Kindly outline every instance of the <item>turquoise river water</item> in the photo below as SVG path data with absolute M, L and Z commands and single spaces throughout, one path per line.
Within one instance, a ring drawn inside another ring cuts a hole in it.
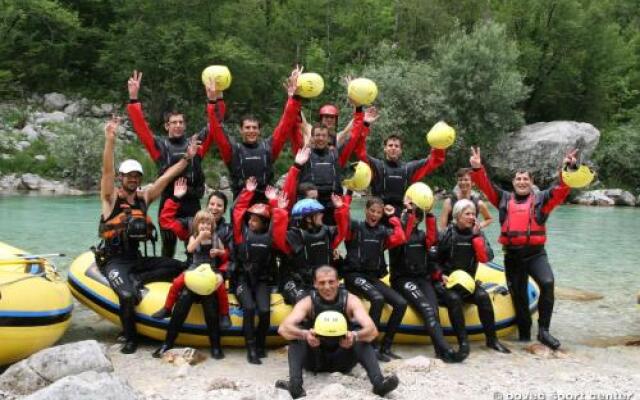
M 563 206 L 555 210 L 548 223 L 549 239 L 547 248 L 558 286 L 582 289 L 597 292 L 605 296 L 602 300 L 588 302 L 556 301 L 553 329 L 560 332 L 561 337 L 577 338 L 630 335 L 640 335 L 640 310 L 636 304 L 636 297 L 640 289 L 640 242 L 636 243 L 640 225 L 640 208 L 594 208 L 575 206 Z M 75 257 L 85 251 L 97 241 L 97 228 L 99 212 L 99 199 L 95 196 L 75 197 L 0 196 L 0 240 L 35 254 L 64 252 L 68 257 L 55 259 L 58 267 L 64 271 Z M 496 243 L 498 227 L 495 222 L 486 231 L 496 253 L 496 262 L 501 263 L 501 254 Z M 362 216 L 362 203 L 354 203 L 354 217 Z M 157 210 L 154 206 L 151 213 L 155 217 Z

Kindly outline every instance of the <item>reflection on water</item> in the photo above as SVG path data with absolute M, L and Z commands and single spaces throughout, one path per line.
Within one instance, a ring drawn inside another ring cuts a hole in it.
M 587 336 L 640 335 L 640 311 L 636 305 L 636 296 L 640 289 L 640 270 L 637 259 L 640 254 L 639 245 L 635 240 L 640 224 L 640 208 L 598 208 L 574 206 L 564 206 L 554 211 L 548 223 L 549 241 L 547 247 L 550 260 L 555 272 L 557 285 L 572 287 L 603 293 L 605 299 L 589 302 L 556 301 L 553 329 L 562 338 L 578 338 Z M 100 208 L 99 200 L 96 196 L 75 197 L 0 196 L 0 240 L 34 253 L 64 252 L 69 256 L 56 262 L 64 270 L 73 258 L 86 250 L 97 241 L 97 231 Z M 501 262 L 502 255 L 496 241 L 500 227 L 495 223 L 486 230 L 495 251 L 497 260 Z M 361 219 L 363 203 L 355 200 L 353 216 Z M 158 210 L 156 206 L 151 208 L 150 215 L 156 216 Z

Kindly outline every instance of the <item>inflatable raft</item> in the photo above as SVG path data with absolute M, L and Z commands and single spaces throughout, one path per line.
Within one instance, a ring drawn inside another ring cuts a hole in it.
M 99 314 L 115 324 L 120 324 L 117 312 L 119 306 L 117 297 L 95 264 L 93 254 L 89 251 L 78 257 L 72 264 L 69 271 L 68 280 L 72 294 L 81 302 Z M 490 263 L 480 265 L 477 278 L 483 281 L 485 286 L 490 293 L 494 306 L 498 335 L 502 336 L 510 334 L 515 328 L 514 313 L 510 295 L 506 289 L 505 277 L 502 267 Z M 151 314 L 163 307 L 170 284 L 165 282 L 154 282 L 145 286 L 141 303 L 136 308 L 136 320 L 138 333 L 154 339 L 163 340 L 169 323 L 169 319 L 160 320 L 151 318 Z M 192 308 L 177 340 L 179 345 L 202 346 L 209 346 L 201 305 L 196 304 Z M 428 343 L 429 339 L 426 335 L 420 319 L 409 306 L 405 315 L 395 341 L 399 343 Z M 242 334 L 242 311 L 235 297 L 230 293 L 229 297 L 232 328 L 222 331 L 222 344 L 226 346 L 245 346 Z M 286 305 L 281 295 L 274 292 L 271 296 L 271 324 L 268 340 L 269 345 L 283 344 L 285 340 L 276 334 L 278 326 L 291 310 L 290 306 Z M 482 329 L 475 306 L 470 305 L 465 307 L 465 319 L 472 341 L 483 338 Z M 445 333 L 451 340 L 455 340 L 446 309 L 441 306 L 440 317 Z M 532 311 L 536 308 L 539 294 L 537 286 L 531 281 L 529 287 L 530 305 Z M 382 331 L 390 313 L 390 307 L 386 306 L 383 314 Z
M 53 265 L 43 258 L 29 255 L 19 249 L 0 242 L 0 366 L 13 363 L 55 343 L 64 333 L 69 326 L 73 305 L 72 297 L 66 284 Z

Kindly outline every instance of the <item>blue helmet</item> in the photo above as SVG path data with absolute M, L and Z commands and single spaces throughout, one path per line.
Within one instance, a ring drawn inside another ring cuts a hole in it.
M 324 207 L 321 203 L 314 199 L 303 199 L 295 203 L 292 210 L 292 217 L 299 218 L 318 213 L 324 212 Z

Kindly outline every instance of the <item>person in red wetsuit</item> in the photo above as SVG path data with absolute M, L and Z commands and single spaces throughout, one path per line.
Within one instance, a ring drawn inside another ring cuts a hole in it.
M 141 85 L 142 73 L 135 70 L 128 81 L 129 103 L 127 107 L 128 114 L 138 138 L 148 152 L 151 158 L 156 164 L 159 176 L 163 174 L 167 169 L 183 158 L 189 141 L 186 132 L 185 116 L 180 112 L 172 111 L 165 114 L 164 119 L 164 127 L 168 136 L 155 136 L 146 121 L 138 96 Z M 193 217 L 200 208 L 200 200 L 204 194 L 205 179 L 202 167 L 202 162 L 212 143 L 211 124 L 209 124 L 209 129 L 204 129 L 195 134 L 201 145 L 197 155 L 189 162 L 189 166 L 182 172 L 181 176 L 187 178 L 188 190 L 184 197 L 180 199 L 180 217 Z M 177 239 L 171 231 L 161 228 L 162 248 L 162 255 L 168 257 L 174 257 Z M 221 119 L 224 114 L 224 105 L 220 92 L 215 91 L 214 83 L 209 96 L 209 107 L 213 107 L 216 103 Z M 158 212 L 161 213 L 167 198 L 171 197 L 173 185 L 169 185 L 162 194 Z
M 220 327 L 215 313 L 219 302 L 213 297 L 220 298 L 220 294 L 224 287 L 223 270 L 226 270 L 226 253 L 220 239 L 215 233 L 215 224 L 213 215 L 207 210 L 202 210 L 195 214 L 192 225 L 192 232 L 187 246 L 187 250 L 191 256 L 191 264 L 188 269 L 194 269 L 203 264 L 209 264 L 218 277 L 215 290 L 218 294 L 213 293 L 205 296 L 199 296 L 188 289 L 184 289 L 186 277 L 184 272 L 174 280 L 166 300 L 171 299 L 173 303 L 178 302 L 171 317 L 165 340 L 162 346 L 153 353 L 153 357 L 159 358 L 168 350 L 172 348 L 182 326 L 187 317 L 193 303 L 197 298 L 201 300 L 211 347 L 210 351 L 213 358 L 218 359 L 224 358 L 220 340 Z M 158 313 L 151 316 L 156 318 Z M 223 295 L 226 299 L 226 290 Z M 166 306 L 161 311 L 166 311 Z
M 295 68 L 288 80 L 287 87 L 288 99 L 282 116 L 271 137 L 267 139 L 261 139 L 261 128 L 260 123 L 256 117 L 248 115 L 241 118 L 240 125 L 240 132 L 241 140 L 237 141 L 229 137 L 218 124 L 212 128 L 214 132 L 213 140 L 218 148 L 222 159 L 228 168 L 231 176 L 231 188 L 236 199 L 249 177 L 255 177 L 258 184 L 256 195 L 253 199 L 254 202 L 265 201 L 264 192 L 267 185 L 273 181 L 274 174 L 273 165 L 282 150 L 287 139 L 296 125 L 301 105 L 300 98 L 295 95 L 297 79 L 302 70 Z M 213 109 L 209 109 L 209 121 L 214 117 Z
M 279 197 L 277 208 L 272 209 L 269 205 L 261 203 L 250 205 L 258 184 L 256 178 L 250 177 L 247 181 L 245 188 L 240 194 L 236 202 L 233 212 L 233 227 L 235 250 L 235 268 L 231 277 L 232 282 L 231 286 L 235 288 L 235 293 L 243 312 L 243 329 L 247 350 L 248 361 L 253 364 L 262 364 L 260 358 L 266 357 L 266 338 L 270 325 L 270 297 L 271 289 L 269 283 L 272 279 L 271 270 L 273 258 L 272 250 L 279 245 L 274 239 L 275 231 L 286 231 L 286 216 L 281 216 L 271 221 L 272 215 L 286 214 L 288 200 L 284 194 Z M 259 321 L 257 327 L 254 326 L 254 318 L 257 312 Z M 285 223 L 283 227 L 276 227 L 277 221 Z
M 406 239 L 400 220 L 395 215 L 394 206 L 384 204 L 380 198 L 373 197 L 368 200 L 365 207 L 365 221 L 351 220 L 346 234 L 345 243 L 347 253 L 343 268 L 344 281 L 348 290 L 365 298 L 371 303 L 369 314 L 379 328 L 383 306 L 387 303 L 392 306 L 393 310 L 389 318 L 386 329 L 386 333 L 379 348 L 378 357 L 381 361 L 388 361 L 392 358 L 401 358 L 391 352 L 392 342 L 407 307 L 407 302 L 401 295 L 381 280 L 387 273 L 387 268 L 384 256 L 385 249 L 396 247 L 404 243 Z M 391 228 L 381 222 L 384 213 L 388 217 Z M 344 202 L 350 206 L 352 196 L 346 195 Z
M 351 140 L 358 140 L 355 152 L 359 159 L 369 164 L 373 173 L 371 184 L 372 195 L 380 197 L 384 203 L 392 205 L 396 211 L 396 216 L 399 216 L 404 206 L 403 202 L 406 191 L 411 184 L 419 181 L 443 164 L 445 160 L 446 151 L 441 149 L 431 149 L 430 156 L 426 158 L 406 162 L 402 161 L 402 138 L 396 134 L 389 135 L 384 141 L 384 159 L 380 160 L 367 154 L 365 142 L 370 130 L 370 125 L 376 121 L 378 117 L 377 109 L 371 107 L 365 112 L 362 128 L 353 131 Z M 357 120 L 353 120 L 356 126 Z
M 531 317 L 529 307 L 528 280 L 531 276 L 540 288 L 540 296 L 538 304 L 538 340 L 554 350 L 560 347 L 560 342 L 549 333 L 550 325 L 554 302 L 554 276 L 544 247 L 547 238 L 545 224 L 553 209 L 564 202 L 571 189 L 562 180 L 561 173 L 559 183 L 546 190 L 537 192 L 533 192 L 533 179 L 529 171 L 521 170 L 516 172 L 512 181 L 514 192 L 503 190 L 491 183 L 482 164 L 480 151 L 479 147 L 471 149 L 470 164 L 473 170 L 472 179 L 477 186 L 485 195 L 490 203 L 498 209 L 501 228 L 499 243 L 503 245 L 505 270 L 508 285 L 513 299 L 520 341 L 529 341 L 531 337 Z M 563 159 L 563 164 L 576 165 L 576 151 L 572 151 Z
M 443 298 L 448 310 L 451 322 L 459 343 L 459 358 L 466 358 L 470 351 L 463 311 L 463 303 L 471 303 L 477 306 L 480 319 L 485 334 L 487 346 L 501 353 L 510 353 L 510 350 L 499 341 L 496 334 L 495 319 L 492 302 L 488 293 L 476 279 L 474 292 L 469 293 L 457 287 L 445 288 L 448 278 L 454 271 L 461 270 L 469 274 L 471 278 L 475 279 L 478 263 L 489 261 L 484 236 L 480 234 L 476 224 L 476 209 L 474 203 L 468 199 L 461 199 L 456 202 L 453 208 L 453 223 L 447 226 L 438 244 L 436 259 L 441 269 L 435 275 L 440 277 L 442 283 L 437 283 L 435 287 L 439 295 Z

